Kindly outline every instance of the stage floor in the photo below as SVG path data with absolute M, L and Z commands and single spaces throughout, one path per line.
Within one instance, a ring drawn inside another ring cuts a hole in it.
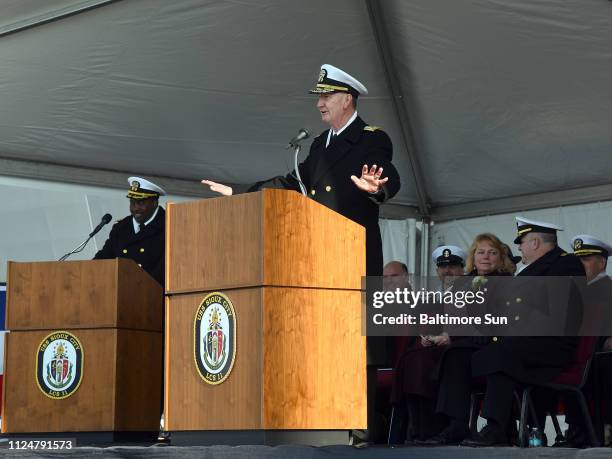
M 428 448 L 420 447 L 406 447 L 390 448 L 379 446 L 360 448 L 345 446 L 312 447 L 291 445 L 271 447 L 265 446 L 242 446 L 234 447 L 222 446 L 200 447 L 144 446 L 116 446 L 104 448 L 80 447 L 67 451 L 19 451 L 4 449 L 4 445 L 0 452 L 0 457 L 68 457 L 107 458 L 207 458 L 235 459 L 239 458 L 294 459 L 321 458 L 329 459 L 342 458 L 428 458 L 453 459 L 484 458 L 515 458 L 596 459 L 612 458 L 612 448 L 596 448 L 581 450 L 562 448 L 545 448 L 521 449 L 514 447 L 487 448 L 447 447 Z

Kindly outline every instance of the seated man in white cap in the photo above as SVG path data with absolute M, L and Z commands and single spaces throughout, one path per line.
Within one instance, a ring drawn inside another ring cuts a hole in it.
M 466 257 L 466 252 L 457 246 L 449 245 L 444 245 L 435 249 L 432 254 L 432 262 L 436 267 L 436 272 L 441 283 L 441 290 L 444 291 L 451 287 L 455 278 L 464 274 L 464 269 Z
M 130 215 L 115 223 L 102 249 L 96 253 L 94 259 L 129 258 L 133 260 L 163 286 L 164 282 L 165 242 L 165 210 L 159 206 L 158 198 L 166 194 L 162 188 L 147 180 L 139 177 L 129 177 L 128 181 L 129 187 L 127 196 L 130 200 Z
M 595 236 L 580 233 L 572 238 L 571 243 L 574 253 L 579 259 L 585 268 L 587 284 L 584 295 L 584 311 L 581 335 L 590 336 L 603 336 L 600 343 L 604 350 L 612 350 L 612 339 L 610 333 L 612 314 L 612 280 L 606 273 L 608 258 L 612 252 L 612 247 Z M 566 432 L 564 441 L 556 443 L 555 446 L 580 448 L 590 445 L 587 429 L 575 397 L 571 395 L 565 398 L 566 410 L 566 415 L 565 419 L 569 426 Z M 612 361 L 611 356 L 606 356 L 597 362 L 603 389 L 603 398 L 605 422 L 612 424 L 612 393 L 608 388 L 612 386 Z M 589 380 L 583 391 L 592 396 L 592 387 Z M 601 403 L 598 399 L 594 403 Z
M 574 255 L 578 257 L 585 270 L 588 285 L 592 285 L 601 280 L 605 283 L 612 282 L 606 273 L 608 258 L 612 252 L 612 248 L 606 243 L 594 236 L 583 234 L 579 234 L 572 238 L 571 243 Z
M 311 198 L 366 227 L 366 273 L 370 276 L 381 276 L 383 267 L 381 235 L 378 224 L 379 204 L 393 197 L 400 188 L 399 174 L 392 164 L 392 144 L 387 134 L 378 127 L 367 125 L 357 114 L 357 98 L 368 93 L 365 86 L 349 74 L 333 66 L 326 64 L 321 67 L 317 83 L 310 93 L 319 95 L 317 106 L 323 122 L 331 127 L 313 140 L 308 158 L 299 166 L 300 177 Z M 285 177 L 277 177 L 257 183 L 247 190 L 254 191 L 267 187 L 301 190 L 296 175 L 293 171 Z M 235 191 L 230 187 L 207 180 L 201 180 L 213 190 L 224 195 L 230 195 Z
M 585 269 L 587 285 L 585 291 L 585 308 L 583 316 L 583 325 L 580 335 L 592 336 L 609 335 L 610 327 L 607 322 L 612 319 L 612 281 L 606 272 L 608 258 L 612 253 L 612 247 L 595 236 L 584 234 L 580 234 L 571 239 L 571 244 L 575 254 L 579 259 Z M 612 340 L 609 340 L 607 348 L 612 349 Z
M 435 411 L 438 388 L 438 382 L 434 376 L 437 372 L 444 352 L 450 341 L 448 334 L 440 332 L 419 337 L 415 345 L 408 347 L 398 360 L 394 376 L 390 401 L 396 407 L 395 414 L 398 418 L 408 418 L 408 424 L 406 435 L 407 442 L 425 440 L 438 433 L 444 426 L 444 420 L 439 416 L 435 415 Z M 436 267 L 436 272 L 440 281 L 440 291 L 450 291 L 456 278 L 463 275 L 466 257 L 466 252 L 457 246 L 449 245 L 444 245 L 435 249 L 432 253 L 432 262 Z M 403 435 L 394 432 L 395 438 L 390 437 L 390 441 L 402 440 Z M 435 311 L 431 309 L 427 312 L 431 314 Z

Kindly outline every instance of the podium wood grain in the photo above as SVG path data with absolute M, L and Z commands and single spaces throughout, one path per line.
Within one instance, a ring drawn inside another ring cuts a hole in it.
M 162 287 L 130 259 L 61 262 L 8 263 L 7 328 L 11 331 L 6 335 L 2 415 L 2 433 L 110 431 L 141 431 L 154 432 L 158 431 L 162 391 L 163 297 Z M 50 399 L 38 388 L 36 377 L 36 362 L 38 347 L 45 336 L 61 329 L 77 335 L 83 346 L 83 374 L 80 386 L 71 396 L 63 399 Z
M 36 361 L 38 346 L 49 331 L 15 331 L 7 334 L 2 421 L 2 431 L 11 433 L 30 432 L 126 431 L 156 431 L 159 426 L 159 409 L 161 401 L 161 365 L 134 364 L 145 358 L 160 358 L 162 350 L 162 333 L 156 332 L 110 329 L 80 329 L 70 331 L 80 340 L 83 347 L 83 376 L 81 384 L 74 394 L 67 398 L 58 400 L 47 397 L 38 387 L 36 376 Z
M 322 429 L 342 430 L 366 427 L 366 361 L 365 338 L 361 333 L 361 312 L 362 278 L 365 274 L 365 228 L 323 206 L 292 191 L 268 189 L 261 192 L 168 205 L 166 243 L 166 296 L 165 411 L 166 428 L 171 431 L 195 430 Z M 194 315 L 204 296 L 211 291 L 220 291 L 228 296 L 236 309 L 236 360 L 229 378 L 217 385 L 207 385 L 197 373 L 194 358 Z
M 367 427 L 366 386 L 366 339 L 361 334 L 361 292 L 345 290 L 278 288 L 263 288 L 263 316 L 264 330 L 262 346 L 263 351 L 264 425 L 266 429 L 355 429 Z
M 113 327 L 162 331 L 163 327 L 162 302 L 163 294 L 162 287 L 151 277 L 128 258 L 127 259 L 102 260 L 59 262 L 8 263 L 7 302 L 6 327 L 10 330 Z
M 195 368 L 193 324 L 195 313 L 205 293 L 172 296 L 167 299 L 165 419 L 168 430 L 325 429 L 366 428 L 365 337 L 361 336 L 360 292 L 347 290 L 260 287 L 247 289 L 224 290 L 236 309 L 237 332 L 236 359 L 231 375 L 221 385 L 209 385 L 203 381 Z
M 262 358 L 260 348 L 262 325 L 261 310 L 256 306 L 261 304 L 261 292 L 257 289 L 243 289 L 231 292 L 231 300 L 234 305 L 236 314 L 236 360 L 229 378 L 219 385 L 210 385 L 204 382 L 196 369 L 194 354 L 194 320 L 196 311 L 205 294 L 201 293 L 175 296 L 167 299 L 166 325 L 165 410 L 165 422 L 168 430 L 199 430 L 204 429 L 225 430 L 244 430 L 261 428 L 261 387 Z
M 208 290 L 267 285 L 319 288 L 361 289 L 361 277 L 365 272 L 365 229 L 337 213 L 293 191 L 268 189 L 261 192 L 168 205 L 167 218 L 167 257 L 166 294 L 174 294 Z

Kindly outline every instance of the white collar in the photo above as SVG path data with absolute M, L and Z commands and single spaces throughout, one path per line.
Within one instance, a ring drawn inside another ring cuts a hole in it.
M 158 205 L 155 210 L 155 211 L 151 217 L 144 223 L 144 226 L 146 226 L 154 220 L 157 214 L 159 209 L 159 205 Z M 136 221 L 134 217 L 132 218 L 134 230 L 136 234 L 140 231 L 140 227 L 138 222 Z
M 602 271 L 596 276 L 594 278 L 587 282 L 587 285 L 590 285 L 594 283 L 603 278 L 607 277 L 607 275 L 606 271 Z
M 357 118 L 358 114 L 356 110 L 354 113 L 344 126 L 337 131 L 334 131 L 333 128 L 329 128 L 327 139 L 326 146 L 328 146 L 330 142 L 332 134 L 340 135 L 356 118 Z

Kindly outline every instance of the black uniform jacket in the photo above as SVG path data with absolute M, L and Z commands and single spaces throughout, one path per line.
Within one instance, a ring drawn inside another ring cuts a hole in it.
M 109 235 L 102 249 L 96 253 L 94 259 L 129 258 L 133 260 L 163 286 L 164 282 L 165 238 L 165 210 L 160 206 L 155 219 L 136 234 L 133 227 L 132 216 L 128 216 L 114 224 Z
M 507 336 L 496 338 L 490 343 L 475 353 L 472 358 L 472 371 L 475 376 L 481 376 L 501 372 L 519 381 L 527 383 L 543 383 L 550 382 L 566 367 L 572 362 L 578 340 L 576 336 Z M 584 269 L 578 258 L 556 247 L 523 269 L 517 276 L 585 276 Z M 578 317 L 578 325 L 582 317 Z
M 398 172 L 391 162 L 392 158 L 392 144 L 388 135 L 380 129 L 369 126 L 358 116 L 326 149 L 326 143 L 329 130 L 325 131 L 313 140 L 308 157 L 299 166 L 300 175 L 310 198 L 336 211 L 366 228 L 366 273 L 370 276 L 381 276 L 383 267 L 382 244 L 378 223 L 379 213 L 379 204 L 394 196 L 400 188 L 400 180 Z M 358 189 L 351 179 L 351 174 L 360 177 L 364 163 L 371 167 L 375 164 L 383 169 L 382 177 L 389 177 L 388 181 L 383 188 L 383 193 L 376 197 Z M 248 191 L 255 191 L 268 187 L 292 189 L 300 192 L 299 184 L 293 172 L 284 177 L 277 177 L 257 183 L 250 187 Z
M 582 324 L 581 335 L 590 336 L 601 336 L 603 342 L 607 337 L 612 336 L 612 280 L 607 275 L 584 287 L 583 293 L 584 305 L 584 311 Z

